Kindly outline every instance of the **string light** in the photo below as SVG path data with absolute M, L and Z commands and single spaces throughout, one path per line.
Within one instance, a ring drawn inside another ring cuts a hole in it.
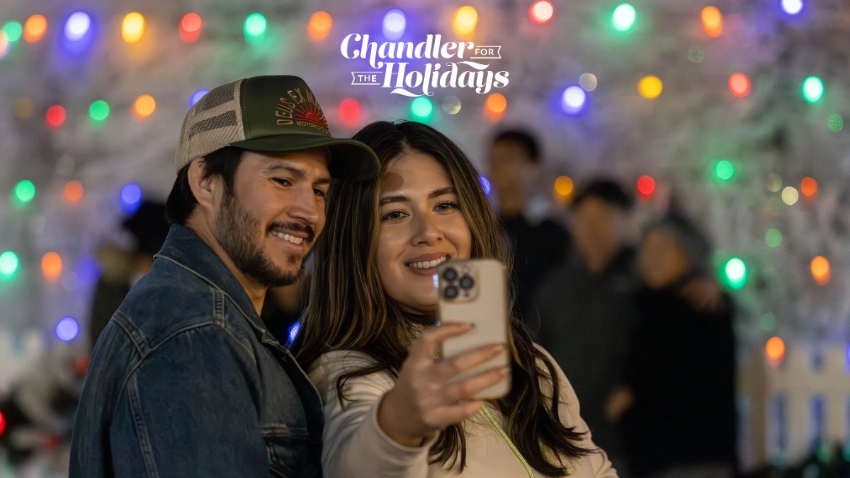
M 831 114 L 828 119 L 828 126 L 831 131 L 835 132 L 839 132 L 843 129 L 844 125 L 843 119 L 841 115 L 837 114 Z
M 134 104 L 134 110 L 137 116 L 142 118 L 146 118 L 153 114 L 156 108 L 156 101 L 151 95 L 145 94 L 137 98 Z
M 492 192 L 492 188 L 491 183 L 488 178 L 483 175 L 479 175 L 479 183 L 481 184 L 482 188 L 483 191 L 488 198 L 489 198 Z
M 804 6 L 803 0 L 782 0 L 781 4 L 784 11 L 789 14 L 795 15 L 801 12 Z
M 461 103 L 459 99 L 455 96 L 448 96 L 442 100 L 442 109 L 447 113 L 451 115 L 457 114 L 461 109 Z
M 61 276 L 63 266 L 61 257 L 55 252 L 52 251 L 47 253 L 42 257 L 41 264 L 42 271 L 44 275 L 48 280 L 53 281 L 57 279 Z
M 830 278 L 831 278 L 829 261 L 824 256 L 817 256 L 811 261 L 810 268 L 811 274 L 818 285 L 824 285 L 829 282 Z
M 663 89 L 663 83 L 657 76 L 646 76 L 639 81 L 638 88 L 639 92 L 644 98 L 653 99 L 659 96 Z
M 800 191 L 805 198 L 810 199 L 817 195 L 818 187 L 818 183 L 814 178 L 810 177 L 806 177 L 802 179 L 801 184 Z
M 331 15 L 324 11 L 317 11 L 311 17 L 308 26 L 308 34 L 312 40 L 317 41 L 325 39 L 331 31 L 333 22 Z
M 786 348 L 784 341 L 779 336 L 774 336 L 767 341 L 765 347 L 766 354 L 768 359 L 774 366 L 779 364 L 784 359 Z
M 198 40 L 202 30 L 203 23 L 201 17 L 195 12 L 185 14 L 183 17 L 180 24 L 180 36 L 182 41 L 186 43 L 192 43 Z
M 454 32 L 461 37 L 469 37 L 474 33 L 478 22 L 478 14 L 475 8 L 468 6 L 463 6 L 456 11 L 452 23 Z
M 777 192 L 781 189 L 782 185 L 782 180 L 780 176 L 774 173 L 768 175 L 766 183 L 767 188 L 771 192 Z
M 48 108 L 46 115 L 46 120 L 49 126 L 56 128 L 60 127 L 64 122 L 66 118 L 66 114 L 65 109 L 59 105 L 55 105 Z
M 132 12 L 125 16 L 122 23 L 122 37 L 124 41 L 131 44 L 139 41 L 144 33 L 145 27 L 145 19 L 139 12 Z
M 642 175 L 637 181 L 637 189 L 639 194 L 641 195 L 643 199 L 647 199 L 655 192 L 656 188 L 656 181 L 651 176 L 647 175 Z
M 566 87 L 561 96 L 561 106 L 563 111 L 568 114 L 573 115 L 578 114 L 583 108 L 587 99 L 587 93 L 579 86 L 573 86 Z
M 490 95 L 489 95 L 485 103 L 485 116 L 491 121 L 496 121 L 502 117 L 507 107 L 507 101 L 504 95 L 500 93 L 495 93 Z
M 39 41 L 44 35 L 47 29 L 48 24 L 46 18 L 42 15 L 37 14 L 29 17 L 25 23 L 24 27 L 23 36 L 24 40 L 28 43 L 34 43 Z
M 805 100 L 810 103 L 816 103 L 824 96 L 824 86 L 822 80 L 815 76 L 810 76 L 803 82 L 802 93 Z
M 142 189 L 138 184 L 132 183 L 128 183 L 122 187 L 120 194 L 120 200 L 122 209 L 126 214 L 131 215 L 137 211 L 141 204 L 143 196 Z
M 736 172 L 735 166 L 731 161 L 723 159 L 715 162 L 713 169 L 713 174 L 715 178 L 719 181 L 724 182 L 731 180 L 734 176 Z
M 776 229 L 769 229 L 765 236 L 765 241 L 768 246 L 772 248 L 778 247 L 782 241 L 782 235 L 780 231 Z
M 422 96 L 414 99 L 410 105 L 410 112 L 413 118 L 418 121 L 427 123 L 430 119 L 433 112 L 433 103 L 426 97 Z
M 79 201 L 83 197 L 84 193 L 84 189 L 82 184 L 79 181 L 74 180 L 67 182 L 63 189 L 63 195 L 65 200 L 70 203 L 75 203 Z
M 28 180 L 20 180 L 16 185 L 14 189 L 14 195 L 15 199 L 18 203 L 22 205 L 26 204 L 30 202 L 34 199 L 36 194 L 36 190 L 35 186 L 32 181 Z
M 55 325 L 55 334 L 58 339 L 64 342 L 70 342 L 78 337 L 80 329 L 78 322 L 73 317 L 64 317 Z
M 102 100 L 95 100 L 90 106 L 89 111 L 89 115 L 91 119 L 97 122 L 101 122 L 106 120 L 110 113 L 110 106 L 106 101 Z
M 360 119 L 361 109 L 360 103 L 355 98 L 345 98 L 340 104 L 339 109 L 340 117 L 343 123 L 347 125 L 356 125 Z
M 554 6 L 548 1 L 536 1 L 529 9 L 529 17 L 535 24 L 542 25 L 548 23 L 552 18 L 554 14 Z
M 579 84 L 583 90 L 590 92 L 593 91 L 597 88 L 598 83 L 597 78 L 594 74 L 589 73 L 585 73 L 580 76 L 579 80 Z
M 747 280 L 747 267 L 743 260 L 734 256 L 726 262 L 723 267 L 722 270 L 726 284 L 733 289 L 739 289 L 743 287 Z
M 723 18 L 719 8 L 712 6 L 706 6 L 701 13 L 701 17 L 704 29 L 707 35 L 711 37 L 719 37 L 723 30 Z
M 210 91 L 205 89 L 199 89 L 192 94 L 189 99 L 189 108 L 193 107 L 196 103 L 202 99 Z
M 799 192 L 794 188 L 790 186 L 784 188 L 782 192 L 782 199 L 785 204 L 790 205 L 794 205 L 798 201 L 799 197 Z
M 705 56 L 704 51 L 699 45 L 693 45 L 689 47 L 688 53 L 688 57 L 690 61 L 697 64 L 702 62 Z
M 384 17 L 382 24 L 382 30 L 385 38 L 391 41 L 396 41 L 402 37 L 406 29 L 406 18 L 403 12 L 397 9 L 394 9 L 387 12 Z
M 574 191 L 574 182 L 570 177 L 566 176 L 560 176 L 556 178 L 554 185 L 554 191 L 557 198 L 562 202 L 566 202 L 570 200 Z
M 251 13 L 246 19 L 244 23 L 244 34 L 247 41 L 254 42 L 261 40 L 265 35 L 268 23 L 264 15 L 257 13 Z
M 23 32 L 23 28 L 20 22 L 14 21 L 9 21 L 3 26 L 2 31 L 6 34 L 7 40 L 11 43 L 17 42 L 21 37 Z
M 627 2 L 616 7 L 612 15 L 612 23 L 615 29 L 622 32 L 627 31 L 632 28 L 635 23 L 637 15 L 634 7 Z
M 750 91 L 751 85 L 749 78 L 744 73 L 733 73 L 729 78 L 728 85 L 731 92 L 738 97 L 744 97 L 748 95 Z
M 65 37 L 70 41 L 78 41 L 84 38 L 84 37 L 91 27 L 91 18 L 86 12 L 75 12 L 69 16 L 65 24 L 64 31 Z
M 17 255 L 12 251 L 4 251 L 0 256 L 0 279 L 8 280 L 14 278 L 19 269 L 20 263 Z

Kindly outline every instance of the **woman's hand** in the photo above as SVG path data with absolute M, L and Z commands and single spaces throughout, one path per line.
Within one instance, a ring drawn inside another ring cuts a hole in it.
M 413 447 L 419 446 L 435 433 L 449 426 L 460 422 L 476 413 L 482 405 L 482 401 L 467 401 L 471 397 L 504 379 L 508 373 L 508 367 L 497 367 L 460 381 L 455 380 L 459 374 L 488 361 L 506 351 L 502 344 L 485 346 L 444 360 L 435 361 L 435 353 L 439 344 L 446 339 L 467 333 L 471 328 L 466 324 L 445 323 L 441 326 L 427 328 L 411 346 L 408 357 L 403 364 L 396 385 L 384 396 L 378 411 L 378 423 L 382 430 L 400 445 Z

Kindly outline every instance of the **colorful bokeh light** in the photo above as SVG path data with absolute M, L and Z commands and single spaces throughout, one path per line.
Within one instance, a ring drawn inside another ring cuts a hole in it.
M 794 205 L 799 199 L 799 194 L 796 188 L 789 186 L 782 190 L 782 194 L 781 194 L 783 202 L 788 205 Z
M 726 182 L 730 180 L 735 176 L 736 170 L 734 163 L 725 159 L 717 160 L 714 164 L 713 170 L 713 174 L 716 179 L 721 182 Z
M 804 197 L 809 199 L 813 198 L 817 195 L 818 189 L 818 183 L 814 178 L 810 177 L 804 177 L 801 181 L 800 191 Z
M 396 41 L 402 37 L 406 29 L 406 18 L 404 13 L 400 10 L 396 9 L 392 9 L 385 14 L 382 24 L 382 29 L 385 39 L 392 41 Z
M 345 125 L 355 125 L 360 121 L 361 111 L 361 105 L 355 98 L 347 98 L 342 100 L 339 106 L 339 110 L 340 118 Z
M 122 38 L 127 43 L 135 43 L 139 41 L 143 35 L 145 30 L 145 19 L 139 12 L 132 12 L 125 16 L 122 23 Z
M 16 185 L 13 192 L 16 202 L 23 205 L 29 203 L 35 198 L 36 190 L 34 183 L 29 180 L 21 180 Z
M 23 27 L 20 22 L 14 21 L 8 21 L 2 28 L 2 30 L 6 35 L 8 41 L 13 43 L 19 41 L 22 36 L 23 31 Z
M 66 183 L 63 189 L 63 196 L 66 201 L 70 203 L 75 203 L 79 202 L 82 198 L 84 194 L 84 187 L 78 180 L 73 180 Z
M 583 90 L 590 92 L 593 91 L 597 88 L 598 84 L 597 78 L 594 74 L 590 73 L 585 73 L 580 76 L 579 80 L 579 84 Z
M 587 99 L 587 95 L 584 89 L 579 86 L 573 85 L 573 86 L 566 87 L 561 96 L 561 107 L 564 112 L 571 115 L 579 113 L 585 106 Z
M 828 119 L 828 126 L 831 131 L 836 132 L 840 132 L 844 126 L 844 122 L 842 116 L 838 114 L 831 114 Z
M 723 17 L 719 9 L 713 6 L 706 6 L 701 13 L 701 18 L 704 30 L 709 37 L 719 37 L 723 30 Z
M 729 77 L 728 86 L 733 95 L 740 97 L 744 97 L 748 95 L 752 84 L 746 74 L 740 73 L 734 73 Z
M 740 289 L 746 284 L 748 273 L 746 264 L 741 258 L 734 257 L 725 262 L 722 268 L 722 277 L 721 277 L 728 286 L 733 289 Z
M 493 120 L 501 118 L 507 107 L 507 101 L 504 95 L 500 93 L 495 93 L 490 95 L 489 95 L 485 103 L 485 113 L 489 119 Z
M 135 213 L 139 208 L 142 202 L 143 194 L 141 187 L 137 184 L 133 183 L 128 183 L 122 187 L 120 194 L 120 201 L 122 209 L 126 214 L 131 215 Z
M 825 89 L 822 80 L 815 76 L 809 76 L 804 82 L 802 88 L 802 93 L 805 100 L 810 103 L 816 103 L 823 97 Z
M 534 24 L 542 25 L 548 23 L 553 18 L 554 12 L 554 6 L 548 1 L 538 1 L 533 3 L 529 9 L 529 17 Z
M 34 43 L 39 41 L 43 37 L 46 32 L 48 24 L 46 18 L 42 15 L 37 14 L 29 17 L 24 25 L 23 37 L 26 43 Z
M 452 26 L 455 33 L 459 36 L 464 38 L 473 35 L 478 23 L 478 12 L 473 6 L 463 6 L 456 11 L 453 18 Z
M 246 39 L 250 42 L 261 40 L 264 37 L 267 30 L 268 23 L 265 16 L 259 13 L 252 13 L 245 19 L 243 31 Z
M 768 230 L 765 236 L 765 241 L 768 246 L 773 248 L 777 247 L 781 244 L 783 237 L 780 231 L 772 228 Z
M 20 262 L 17 255 L 12 251 L 4 251 L 0 256 L 0 278 L 7 280 L 13 278 L 18 271 L 19 270 Z
M 54 281 L 60 277 L 62 272 L 63 266 L 62 260 L 58 253 L 52 251 L 47 253 L 42 257 L 41 264 L 42 272 L 47 280 Z
M 559 198 L 564 199 L 570 198 L 574 192 L 575 187 L 574 182 L 570 177 L 566 176 L 560 176 L 555 179 L 554 185 L 554 189 L 555 193 Z
M 612 24 L 615 29 L 623 32 L 627 31 L 633 27 L 636 21 L 637 13 L 634 7 L 630 4 L 624 3 L 615 8 L 612 14 Z
M 199 89 L 190 96 L 188 104 L 190 109 L 192 107 L 206 95 L 210 91 L 205 89 Z
M 648 99 L 653 99 L 658 97 L 663 92 L 663 82 L 656 76 L 646 76 L 639 81 L 638 90 L 641 96 Z
M 784 359 L 786 348 L 784 341 L 779 336 L 775 336 L 766 341 L 765 350 L 768 360 L 774 364 L 778 364 Z
M 308 26 L 308 36 L 314 41 L 319 41 L 325 39 L 329 34 L 332 28 L 333 22 L 331 15 L 324 11 L 317 11 L 311 17 Z
M 151 95 L 145 94 L 137 98 L 134 104 L 134 111 L 137 116 L 141 118 L 146 118 L 152 115 L 156 108 L 156 101 Z
M 78 337 L 80 329 L 78 322 L 73 317 L 65 317 L 58 321 L 55 327 L 55 334 L 58 339 L 64 342 L 70 342 Z
M 647 175 L 642 175 L 637 181 L 637 191 L 643 198 L 647 198 L 653 195 L 656 189 L 656 181 L 651 176 Z
M 447 113 L 451 115 L 457 114 L 461 109 L 461 102 L 459 98 L 455 96 L 448 96 L 442 100 L 442 109 Z
M 410 112 L 413 118 L 414 119 L 421 122 L 425 122 L 429 121 L 433 112 L 433 104 L 429 98 L 422 96 L 423 97 L 418 97 L 411 101 L 410 108 Z
M 817 284 L 824 285 L 829 282 L 831 276 L 830 263 L 824 256 L 817 256 L 810 262 L 810 271 Z
M 197 13 L 191 12 L 183 16 L 180 25 L 180 36 L 182 41 L 186 43 L 192 43 L 197 41 L 202 31 L 203 22 L 201 18 Z
M 803 0 L 781 0 L 781 4 L 784 11 L 789 14 L 794 15 L 799 14 L 802 10 L 804 6 Z
M 89 114 L 90 118 L 94 121 L 99 122 L 105 121 L 108 117 L 110 113 L 110 106 L 106 101 L 102 100 L 95 100 L 90 106 L 89 110 Z
M 64 29 L 65 38 L 70 41 L 78 41 L 84 38 L 89 31 L 92 21 L 90 16 L 84 12 L 78 11 L 70 15 L 66 21 Z
M 485 196 L 490 197 L 490 196 L 492 192 L 492 187 L 491 183 L 489 179 L 483 175 L 479 175 L 479 182 L 485 195 Z
M 62 106 L 58 105 L 54 105 L 49 108 L 46 113 L 46 121 L 49 126 L 53 128 L 59 128 L 64 122 L 66 118 L 66 111 Z

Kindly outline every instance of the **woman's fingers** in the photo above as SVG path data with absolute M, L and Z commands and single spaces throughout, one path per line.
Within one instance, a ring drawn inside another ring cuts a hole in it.
M 462 353 L 450 358 L 445 359 L 436 365 L 436 370 L 438 374 L 445 379 L 450 379 L 461 373 L 484 363 L 492 359 L 505 352 L 505 346 L 502 344 L 490 344 Z
M 505 366 L 490 369 L 486 371 L 447 386 L 445 392 L 445 399 L 449 402 L 454 402 L 468 399 L 472 397 L 503 380 L 509 374 L 509 368 Z
M 413 343 L 410 348 L 409 358 L 418 361 L 433 361 L 438 345 L 448 338 L 459 336 L 469 332 L 472 327 L 468 324 L 462 323 L 446 322 L 439 326 L 429 327 L 423 330 L 419 337 Z

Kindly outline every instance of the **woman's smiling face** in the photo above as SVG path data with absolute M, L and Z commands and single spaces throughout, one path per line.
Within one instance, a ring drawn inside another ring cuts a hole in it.
M 436 309 L 437 296 L 433 278 L 438 264 L 449 259 L 469 259 L 471 252 L 471 232 L 461 211 L 457 193 L 444 168 L 430 156 L 416 151 L 405 154 L 390 162 L 381 174 L 379 186 L 379 238 L 377 254 L 377 267 L 383 287 L 389 297 L 396 301 L 405 309 L 421 313 L 431 313 Z

